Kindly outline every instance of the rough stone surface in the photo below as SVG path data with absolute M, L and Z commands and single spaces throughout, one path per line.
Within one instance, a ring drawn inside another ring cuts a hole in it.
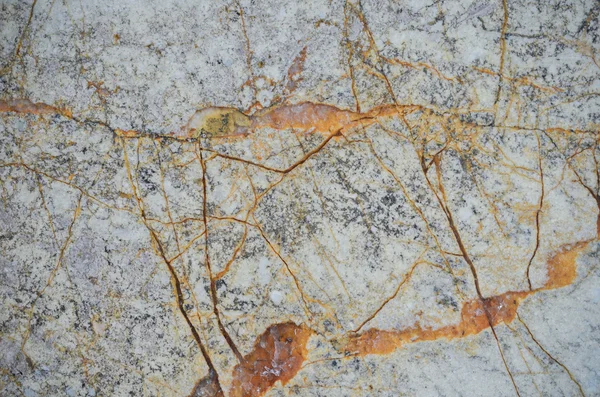
M 2 0 L 0 10 L 0 396 L 527 396 L 600 395 L 600 2 L 591 0 L 291 1 L 83 0 Z

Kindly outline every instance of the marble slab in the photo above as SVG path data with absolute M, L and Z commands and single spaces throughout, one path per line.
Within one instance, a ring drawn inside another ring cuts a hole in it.
M 234 1 L 206 0 L 0 0 L 0 396 L 599 396 L 600 386 L 600 2 L 593 0 L 380 0 Z

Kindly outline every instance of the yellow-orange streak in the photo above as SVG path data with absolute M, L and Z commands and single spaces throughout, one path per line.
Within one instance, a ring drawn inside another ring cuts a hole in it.
M 441 327 L 436 329 L 424 327 L 418 324 L 412 327 L 401 330 L 381 330 L 374 328 L 368 330 L 363 333 L 351 337 L 345 349 L 358 355 L 379 354 L 388 354 L 405 344 L 423 341 L 430 341 L 440 339 L 455 339 L 477 334 L 490 327 L 490 322 L 485 312 L 490 314 L 491 326 L 496 326 L 501 323 L 509 324 L 515 319 L 519 305 L 523 299 L 539 291 L 557 289 L 571 284 L 576 279 L 576 259 L 583 249 L 589 244 L 590 240 L 564 247 L 548 261 L 548 279 L 542 287 L 529 291 L 511 291 L 495 296 L 481 300 L 477 298 L 464 304 L 461 311 L 461 320 L 458 324 Z

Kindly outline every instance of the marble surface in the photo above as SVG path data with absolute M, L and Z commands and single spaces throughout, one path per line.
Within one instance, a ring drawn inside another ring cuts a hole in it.
M 589 0 L 286 1 L 88 0 L 0 0 L 0 396 L 587 396 L 600 395 L 600 2 Z

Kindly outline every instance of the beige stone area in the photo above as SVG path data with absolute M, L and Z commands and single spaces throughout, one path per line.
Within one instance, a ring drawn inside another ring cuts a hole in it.
M 0 7 L 0 396 L 555 396 L 600 396 L 600 3 L 591 0 L 536 2 L 522 0 L 362 1 L 83 1 L 7 0 Z

